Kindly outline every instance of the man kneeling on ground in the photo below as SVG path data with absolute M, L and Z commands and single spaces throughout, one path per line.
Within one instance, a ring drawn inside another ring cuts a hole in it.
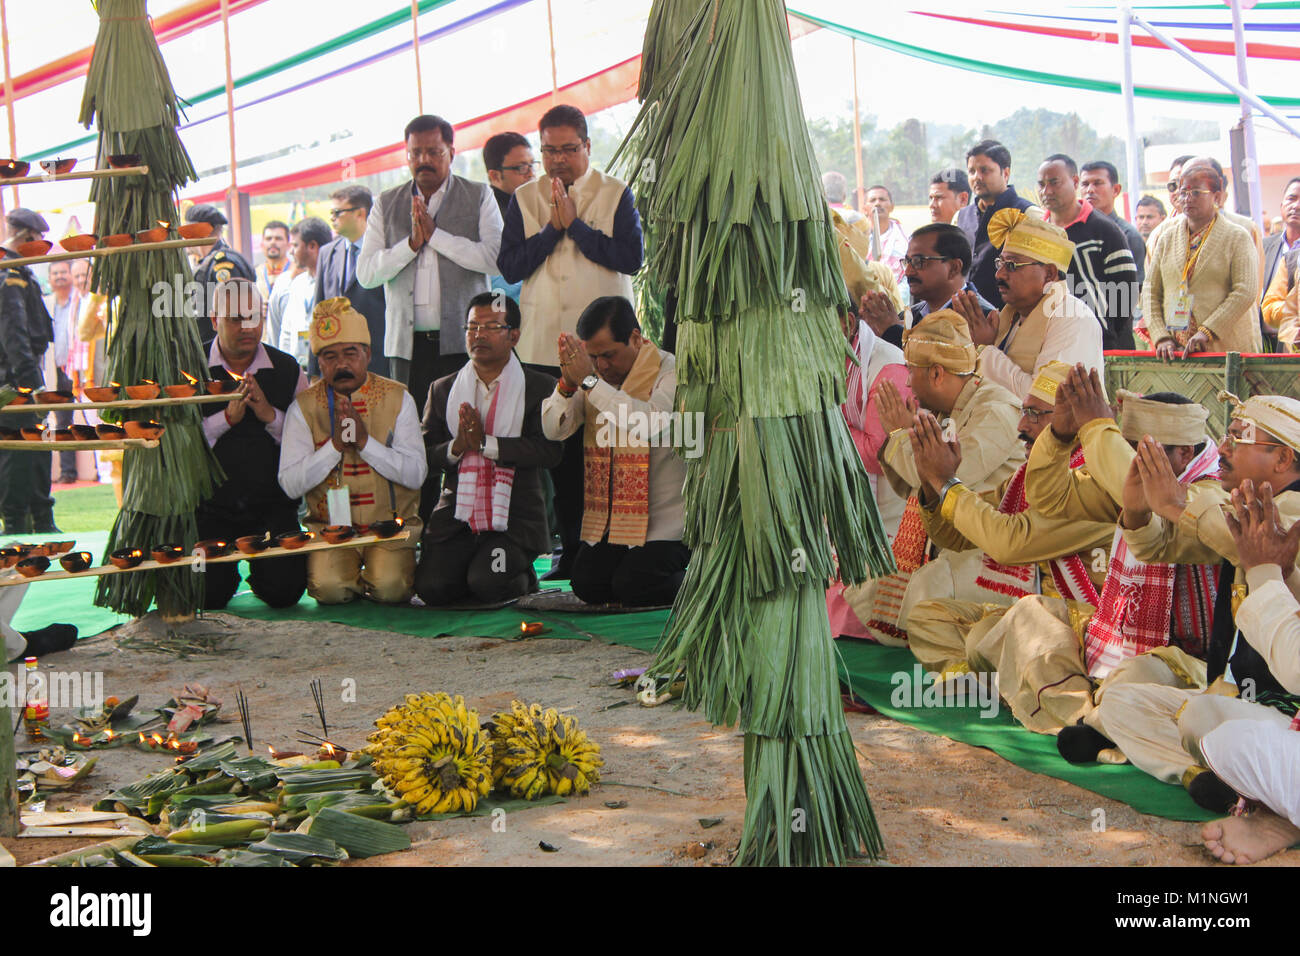
M 314 307 L 309 343 L 320 365 L 321 379 L 299 395 L 286 416 L 278 481 L 289 496 L 305 495 L 308 509 L 307 528 L 317 532 L 327 525 L 365 525 L 400 516 L 411 536 L 366 546 L 314 551 L 308 555 L 307 590 L 321 604 L 348 603 L 361 594 L 380 603 L 406 603 L 414 592 L 415 544 L 422 524 L 417 513 L 420 491 L 428 466 L 414 401 L 401 384 L 367 371 L 371 348 L 367 321 L 344 297 L 334 297 Z
M 572 591 L 586 603 L 648 606 L 672 604 L 683 580 L 690 550 L 683 544 L 685 464 L 671 445 L 671 416 L 677 380 L 674 357 L 642 336 L 631 301 L 617 295 L 595 299 L 577 320 L 577 337 L 562 332 L 557 343 L 562 379 L 542 406 L 542 425 L 547 438 L 561 441 L 584 427 L 584 509 L 580 545 L 571 579 Z
M 427 605 L 446 605 L 466 598 L 486 603 L 505 601 L 533 591 L 538 583 L 532 565 L 538 554 L 551 550 L 542 471 L 559 463 L 564 446 L 544 437 L 541 419 L 542 402 L 556 385 L 551 375 L 524 369 L 513 351 L 520 335 L 521 313 L 516 301 L 500 292 L 484 292 L 469 300 L 465 343 L 471 359 L 460 371 L 435 381 L 424 418 L 424 434 L 431 466 L 445 470 L 442 493 L 425 529 L 422 552 L 416 575 L 416 591 Z

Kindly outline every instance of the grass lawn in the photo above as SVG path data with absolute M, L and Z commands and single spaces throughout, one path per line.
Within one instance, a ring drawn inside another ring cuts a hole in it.
M 64 533 L 79 533 L 110 530 L 118 512 L 115 495 L 111 484 L 99 484 L 93 486 L 62 489 L 54 489 L 55 507 L 55 523 Z

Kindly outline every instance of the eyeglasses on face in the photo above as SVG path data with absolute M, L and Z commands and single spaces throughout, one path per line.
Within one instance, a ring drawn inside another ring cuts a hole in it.
M 584 143 L 569 143 L 558 147 L 548 146 L 542 146 L 540 150 L 544 157 L 554 158 L 562 154 L 567 157 L 574 157 L 583 149 Z
M 1173 195 L 1185 199 L 1204 194 L 1207 195 L 1212 195 L 1215 190 L 1203 189 L 1197 189 L 1183 188 L 1173 192 Z
M 446 148 L 440 147 L 439 148 L 417 149 L 408 149 L 407 154 L 409 159 L 418 161 L 422 159 L 440 160 L 446 156 L 448 152 Z
M 1016 262 L 999 257 L 994 259 L 995 271 L 999 271 L 1005 268 L 1007 272 L 1013 274 L 1020 269 L 1030 266 L 1041 265 L 1041 263 L 1033 262 Z
M 919 271 L 929 261 L 949 261 L 954 257 L 934 255 L 917 255 L 904 256 L 903 262 L 912 269 Z
M 337 221 L 343 214 L 353 212 L 360 211 L 361 207 L 333 208 L 329 213 L 329 217 L 331 221 Z
M 1274 441 L 1262 440 L 1247 436 L 1241 433 L 1235 433 L 1229 430 L 1225 435 L 1223 442 L 1221 444 L 1229 450 L 1232 450 L 1237 445 L 1246 445 L 1276 447 L 1288 447 L 1283 443 Z
M 523 175 L 529 172 L 534 172 L 539 164 L 537 161 L 530 162 L 498 167 L 498 171 L 510 171 L 520 175 Z
M 1032 422 L 1036 424 L 1043 419 L 1043 417 L 1052 415 L 1055 409 L 1046 409 L 1040 410 L 1027 408 L 1022 408 L 1022 414 Z
M 474 336 L 480 334 L 496 334 L 509 328 L 508 325 L 500 323 L 494 323 L 481 325 L 475 324 L 469 324 L 465 327 L 467 336 Z

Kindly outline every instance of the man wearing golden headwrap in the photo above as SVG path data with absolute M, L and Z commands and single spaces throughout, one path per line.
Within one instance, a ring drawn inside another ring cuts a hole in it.
M 910 330 L 903 347 L 914 399 L 905 402 L 891 382 L 881 386 L 879 397 L 881 421 L 890 436 L 878 455 L 884 477 L 897 493 L 908 500 L 893 546 L 898 573 L 846 589 L 843 596 L 873 638 L 883 643 L 904 644 L 907 613 L 916 600 L 946 597 L 978 599 L 974 583 L 979 563 L 977 551 L 968 555 L 944 551 L 927 564 L 930 549 L 916 496 L 922 484 L 908 435 L 922 406 L 942 422 L 946 432 L 957 437 L 966 451 L 955 476 L 977 493 L 993 492 L 1017 469 L 1025 455 L 1016 435 L 1020 412 L 1018 400 L 1002 388 L 975 375 L 976 355 L 964 320 L 952 310 L 941 309 L 930 314 Z
M 1181 782 L 1200 806 L 1220 811 L 1235 803 L 1236 795 L 1204 767 L 1197 750 L 1198 739 L 1226 721 L 1253 714 L 1246 699 L 1273 707 L 1286 720 L 1300 707 L 1300 658 L 1272 645 L 1273 632 L 1251 627 L 1236 615 L 1249 581 L 1223 508 L 1231 498 L 1252 507 L 1277 508 L 1275 520 L 1287 528 L 1300 518 L 1300 401 L 1282 396 L 1256 396 L 1243 403 L 1223 392 L 1237 409 L 1220 449 L 1220 487 L 1202 482 L 1187 486 L 1179 483 L 1166 453 L 1151 436 L 1143 436 L 1125 485 L 1120 523 L 1128 546 L 1139 560 L 1187 564 L 1222 560 L 1207 661 L 1208 690 L 1201 693 L 1145 684 L 1118 686 L 1100 700 L 1097 717 L 1101 733 L 1092 739 L 1094 748 L 1116 746 L 1138 767 L 1166 782 Z M 1292 573 L 1287 586 L 1300 585 Z
M 1024 493 L 1025 464 L 1000 486 L 995 503 L 968 490 L 955 476 L 963 451 L 959 440 L 945 440 L 935 417 L 922 411 L 909 435 L 922 484 L 921 501 L 926 529 L 934 543 L 956 552 L 983 551 L 976 586 L 987 595 L 979 601 L 940 599 L 916 603 L 907 621 L 910 648 L 925 668 L 945 675 L 995 669 L 1005 632 L 993 627 L 1007 610 L 1005 601 L 1041 594 L 1089 613 L 1096 605 L 1105 567 L 1105 552 L 1115 529 L 1112 522 L 1076 521 L 1048 518 L 1030 507 Z M 1069 369 L 1061 363 L 1051 363 L 1040 372 L 1024 404 L 1018 434 L 1028 451 L 1051 422 L 1056 388 Z
M 988 225 L 989 240 L 1001 250 L 995 276 L 1004 305 L 1000 313 L 981 311 L 967 293 L 954 297 L 953 308 L 967 320 L 973 340 L 980 350 L 980 374 L 1024 400 L 1039 371 L 1052 360 L 1069 364 L 1082 363 L 1089 368 L 1103 368 L 1102 325 L 1091 309 L 1081 300 L 1069 293 L 1063 278 L 1073 259 L 1074 246 L 1062 228 L 1042 219 L 1042 212 L 1033 207 L 1026 211 L 1008 208 L 995 212 Z
M 285 419 L 278 481 L 289 496 L 306 496 L 308 528 L 316 532 L 326 525 L 367 526 L 384 519 L 401 518 L 409 537 L 353 549 L 315 551 L 308 554 L 308 594 L 323 604 L 348 603 L 360 595 L 382 603 L 407 603 L 413 592 L 416 544 L 422 526 L 417 513 L 421 486 L 427 474 L 428 464 L 415 404 L 403 385 L 368 371 L 371 350 L 367 320 L 342 296 L 319 303 L 313 311 L 309 343 L 320 365 L 321 379 L 297 396 Z

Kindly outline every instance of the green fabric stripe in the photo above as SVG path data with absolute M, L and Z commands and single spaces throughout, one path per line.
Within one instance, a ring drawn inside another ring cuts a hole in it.
M 1038 84 L 1112 94 L 1121 94 L 1120 83 L 1026 69 L 939 52 L 868 33 L 789 8 L 791 15 L 833 31 L 894 52 L 942 65 L 986 75 Z M 1238 97 L 1230 92 L 1213 93 L 1142 86 L 1136 86 L 1133 93 L 1136 97 L 1193 103 L 1239 105 Z M 1300 106 L 1300 97 L 1260 96 L 1275 108 Z
M 271 64 L 235 79 L 232 86 L 236 89 L 288 70 L 394 27 L 411 17 L 409 7 L 386 15 L 299 53 Z M 93 142 L 98 134 L 94 134 L 31 153 L 22 158 L 27 161 L 56 154 Z M 224 95 L 225 83 L 183 100 L 187 106 L 193 106 Z M 422 14 L 453 2 L 453 0 L 420 0 L 419 11 Z

